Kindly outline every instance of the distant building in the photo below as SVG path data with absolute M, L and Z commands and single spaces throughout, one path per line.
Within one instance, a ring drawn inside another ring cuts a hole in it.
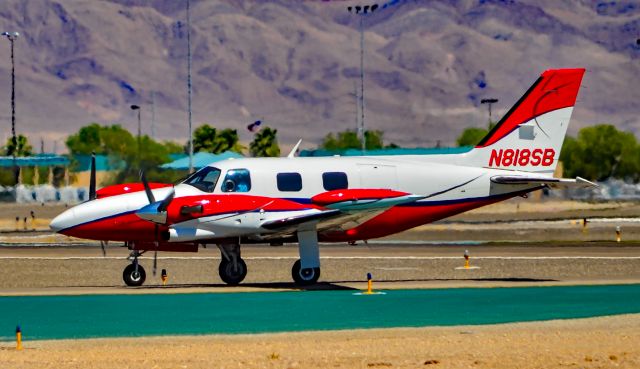
M 198 152 L 193 155 L 193 168 L 197 170 L 215 162 L 229 159 L 238 158 L 244 157 L 238 153 L 230 151 L 227 151 L 220 154 L 215 154 L 204 152 Z M 161 165 L 160 168 L 166 169 L 181 170 L 189 170 L 189 157 L 185 155 L 184 156 L 172 162 Z
M 73 177 L 72 186 L 81 187 L 88 187 L 90 180 L 91 155 L 84 155 L 81 154 L 72 156 L 74 164 L 71 168 L 75 174 Z M 114 174 L 125 166 L 125 162 L 106 155 L 96 155 L 96 181 L 98 185 L 104 182 L 109 176 Z
M 19 168 L 32 167 L 49 167 L 48 183 L 52 185 L 53 183 L 53 168 L 59 166 L 65 167 L 65 182 L 68 183 L 69 179 L 68 171 L 70 163 L 68 157 L 51 154 L 39 154 L 25 157 L 0 156 L 0 168 L 12 168 L 16 164 Z M 33 180 L 39 183 L 38 171 L 36 169 Z M 18 184 L 23 184 L 22 177 L 22 169 L 18 180 Z

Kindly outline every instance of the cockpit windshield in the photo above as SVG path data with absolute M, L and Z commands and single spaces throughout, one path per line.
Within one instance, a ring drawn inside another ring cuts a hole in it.
M 221 173 L 221 170 L 217 168 L 213 167 L 205 167 L 190 176 L 185 179 L 182 183 L 186 184 L 191 185 L 202 191 L 212 193 L 214 190 Z

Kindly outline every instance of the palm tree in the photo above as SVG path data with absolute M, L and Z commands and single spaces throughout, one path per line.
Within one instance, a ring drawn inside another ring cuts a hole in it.
M 206 123 L 195 130 L 193 142 L 194 146 L 194 152 L 204 151 L 218 154 L 227 151 L 232 151 L 242 153 L 245 147 L 240 144 L 239 141 L 237 130 L 228 128 L 220 131 Z
M 256 134 L 254 139 L 250 145 L 250 152 L 252 156 L 257 157 L 276 157 L 280 156 L 280 149 L 277 142 L 277 129 L 273 129 L 266 127 L 260 131 Z

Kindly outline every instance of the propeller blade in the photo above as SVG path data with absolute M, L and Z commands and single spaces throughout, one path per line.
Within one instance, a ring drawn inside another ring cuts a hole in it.
M 145 191 L 146 194 L 150 204 L 155 202 L 155 199 L 153 194 L 147 181 L 146 176 L 143 170 L 140 170 L 140 178 L 143 184 Z
M 106 257 L 106 241 L 100 241 L 101 248 L 103 256 L 104 257 Z
M 175 193 L 175 188 L 172 188 L 171 192 L 161 201 L 161 203 L 158 208 L 158 211 L 166 211 L 169 205 L 172 201 L 174 199 Z
M 95 152 L 92 152 L 91 159 L 90 175 L 89 196 L 89 200 L 93 200 L 96 199 L 96 161 Z

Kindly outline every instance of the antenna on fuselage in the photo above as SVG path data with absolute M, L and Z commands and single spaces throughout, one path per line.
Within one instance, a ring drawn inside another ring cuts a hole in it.
M 95 152 L 92 152 L 91 157 L 90 175 L 89 194 L 89 200 L 93 200 L 96 199 L 96 161 Z
M 299 140 L 289 153 L 287 156 L 287 158 L 291 158 L 295 157 L 295 153 L 296 154 L 299 147 L 302 141 L 302 139 L 299 139 Z

